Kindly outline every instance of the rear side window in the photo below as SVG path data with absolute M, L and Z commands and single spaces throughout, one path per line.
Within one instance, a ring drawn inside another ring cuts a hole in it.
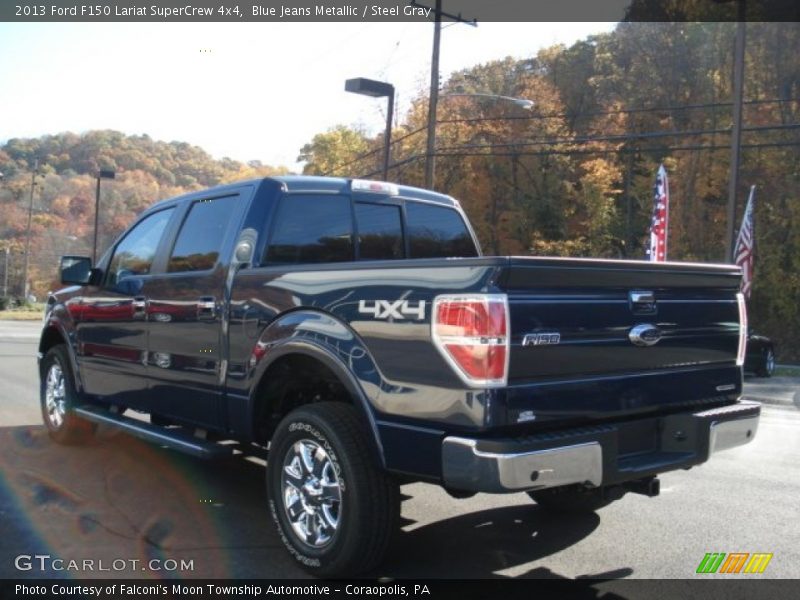
M 209 200 L 203 200 L 193 203 L 179 233 L 168 263 L 168 272 L 184 272 L 206 270 L 213 268 L 218 259 L 229 223 L 235 211 L 237 195 Z
M 265 258 L 265 262 L 273 264 L 316 263 L 350 261 L 354 260 L 353 224 L 350 200 L 349 196 L 329 195 L 320 196 L 293 194 L 283 196 L 280 201 Z
M 409 240 L 410 258 L 463 257 L 472 257 L 477 256 L 476 248 L 462 217 L 455 209 L 410 201 L 406 203 L 406 217 L 407 233 Z
M 404 253 L 400 207 L 395 205 L 388 205 L 364 203 L 358 202 L 355 206 L 356 220 L 358 229 L 359 249 L 359 260 L 399 259 L 404 257 Z

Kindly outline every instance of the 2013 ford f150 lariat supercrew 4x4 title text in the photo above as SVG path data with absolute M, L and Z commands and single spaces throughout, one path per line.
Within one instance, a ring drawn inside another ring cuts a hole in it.
M 49 296 L 39 350 L 42 413 L 52 438 L 70 444 L 88 437 L 99 423 L 114 425 L 134 435 L 199 456 L 214 457 L 231 453 L 236 444 L 267 453 L 268 510 L 288 551 L 306 570 L 321 576 L 357 574 L 378 565 L 399 525 L 401 482 L 422 481 L 440 485 L 457 498 L 473 494 L 523 492 L 548 510 L 593 511 L 629 492 L 658 495 L 658 473 L 699 465 L 716 452 L 752 441 L 758 425 L 760 405 L 741 400 L 746 316 L 737 266 L 526 257 L 483 257 L 459 203 L 445 195 L 389 183 L 318 177 L 275 177 L 229 185 L 159 202 L 140 216 L 93 267 L 87 257 L 63 257 L 61 277 L 70 286 Z M 127 410 L 150 415 L 149 421 L 124 415 Z

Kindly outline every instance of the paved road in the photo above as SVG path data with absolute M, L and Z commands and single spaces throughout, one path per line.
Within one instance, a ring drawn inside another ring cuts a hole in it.
M 436 487 L 417 484 L 404 486 L 403 529 L 385 565 L 373 575 L 392 577 L 569 577 L 593 575 L 636 578 L 690 578 L 706 552 L 773 552 L 765 577 L 800 577 L 800 526 L 797 519 L 800 490 L 800 413 L 789 401 L 798 390 L 797 380 L 776 381 L 748 383 L 747 392 L 755 396 L 774 395 L 776 404 L 766 406 L 758 435 L 752 445 L 720 454 L 704 467 L 662 476 L 662 495 L 654 499 L 631 495 L 591 516 L 576 518 L 550 517 L 521 495 L 505 496 L 479 495 L 469 500 L 454 500 Z M 99 576 L 170 576 L 140 569 L 149 560 L 193 561 L 193 569 L 178 573 L 185 577 L 305 577 L 288 558 L 266 517 L 262 465 L 241 459 L 213 465 L 150 446 L 124 435 L 102 437 L 88 447 L 59 447 L 51 443 L 39 423 L 34 355 L 36 325 L 0 325 L 0 577 L 43 576 L 37 569 L 20 573 L 13 567 L 17 555 L 43 553 L 67 559 L 103 561 L 104 568 L 124 567 L 123 571 L 94 572 Z M 44 576 L 66 575 L 50 570 Z

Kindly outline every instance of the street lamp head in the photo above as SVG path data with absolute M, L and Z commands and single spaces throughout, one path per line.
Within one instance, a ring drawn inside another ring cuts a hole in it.
M 346 80 L 345 85 L 345 91 L 362 95 L 373 97 L 386 97 L 388 102 L 386 117 L 386 128 L 384 136 L 383 161 L 383 177 L 384 181 L 388 180 L 388 176 L 391 148 L 392 123 L 394 108 L 395 88 L 391 84 L 365 78 L 354 78 Z
M 531 110 L 535 104 L 532 100 L 489 93 L 451 93 L 440 95 L 440 98 L 457 97 L 471 97 L 480 99 L 482 98 L 490 100 L 499 101 L 501 100 L 510 102 L 525 110 Z
M 100 170 L 97 175 L 98 178 L 102 178 L 113 179 L 115 178 L 115 171 L 111 170 Z
M 372 97 L 394 97 L 394 86 L 388 83 L 378 81 L 365 78 L 355 78 L 346 80 L 345 85 L 345 91 Z

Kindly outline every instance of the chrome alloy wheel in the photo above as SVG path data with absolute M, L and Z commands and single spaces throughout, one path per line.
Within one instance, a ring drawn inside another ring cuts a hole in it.
M 296 535 L 304 543 L 314 548 L 325 547 L 332 539 L 340 522 L 342 503 L 341 489 L 334 465 L 327 452 L 315 441 L 304 439 L 294 443 L 287 453 L 283 463 L 283 477 L 282 494 L 285 512 Z
M 55 429 L 59 429 L 64 421 L 66 413 L 66 401 L 65 380 L 63 372 L 59 364 L 55 363 L 50 366 L 48 371 L 45 383 L 45 406 L 47 417 L 51 426 Z

